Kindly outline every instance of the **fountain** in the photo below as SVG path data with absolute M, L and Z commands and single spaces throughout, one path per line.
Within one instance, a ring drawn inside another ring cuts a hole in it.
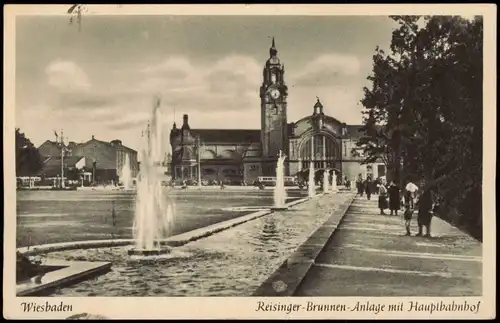
M 308 194 L 310 198 L 314 197 L 316 194 L 315 182 L 314 169 L 313 163 L 312 161 L 310 162 L 309 173 L 308 190 Z
M 325 169 L 323 175 L 323 191 L 325 194 L 328 193 L 329 181 L 329 170 L 327 169 Z
M 332 192 L 336 192 L 338 191 L 337 186 L 337 179 L 335 169 L 332 173 L 332 185 L 331 190 Z
M 124 164 L 121 171 L 121 180 L 123 188 L 126 190 L 130 189 L 132 185 L 132 180 L 130 164 L 129 156 L 130 155 L 126 154 Z
M 160 166 L 162 157 L 161 153 L 160 102 L 158 98 L 154 107 L 152 121 L 147 130 L 146 142 L 140 151 L 141 161 L 141 168 L 137 178 L 137 191 L 135 213 L 133 228 L 135 247 L 127 251 L 130 256 L 156 256 L 170 253 L 171 249 L 167 248 L 161 246 L 160 242 L 170 234 L 173 225 L 174 215 L 174 205 L 168 196 L 164 196 L 161 181 L 162 170 Z
M 274 190 L 274 206 L 271 208 L 274 210 L 285 210 L 289 208 L 285 205 L 287 196 L 284 183 L 284 163 L 286 156 L 282 154 L 281 150 L 280 150 L 276 168 L 276 184 Z

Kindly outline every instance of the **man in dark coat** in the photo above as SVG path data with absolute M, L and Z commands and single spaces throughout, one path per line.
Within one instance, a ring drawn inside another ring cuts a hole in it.
M 362 176 L 358 177 L 358 179 L 356 183 L 357 184 L 358 194 L 361 196 L 363 196 L 364 190 L 364 183 L 361 177 Z
M 427 190 L 422 193 L 417 203 L 418 205 L 418 215 L 417 219 L 418 227 L 418 232 L 416 236 L 423 236 L 423 227 L 426 227 L 426 232 L 425 236 L 430 238 L 430 226 L 434 210 L 433 211 L 433 207 L 432 194 L 430 190 Z
M 371 178 L 368 177 L 365 182 L 364 184 L 365 192 L 367 196 L 367 200 L 370 200 L 372 192 L 372 183 Z
M 398 211 L 400 207 L 400 194 L 399 189 L 392 180 L 388 188 L 389 203 L 390 215 L 393 215 L 394 212 L 396 216 L 398 215 Z

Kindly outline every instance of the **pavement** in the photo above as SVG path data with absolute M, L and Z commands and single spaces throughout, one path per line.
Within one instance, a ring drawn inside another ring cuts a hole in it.
M 38 293 L 42 293 L 53 288 L 77 282 L 109 271 L 111 267 L 111 262 L 68 261 L 53 259 L 45 259 L 43 266 L 50 268 L 51 266 L 54 270 L 24 282 L 16 284 L 16 296 L 34 296 Z
M 363 296 L 367 297 L 386 296 L 482 296 L 482 244 L 456 228 L 436 217 L 432 221 L 431 231 L 432 237 L 417 237 L 416 213 L 412 221 L 412 236 L 406 236 L 401 211 L 398 216 L 382 215 L 377 207 L 377 196 L 368 202 L 365 197 L 356 197 L 334 233 L 317 257 L 300 284 L 294 292 L 294 296 Z

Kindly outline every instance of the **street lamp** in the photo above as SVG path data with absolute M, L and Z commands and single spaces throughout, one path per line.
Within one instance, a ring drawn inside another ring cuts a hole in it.
M 197 157 L 198 179 L 197 184 L 200 189 L 202 185 L 201 180 L 201 155 L 200 146 L 201 148 L 200 141 L 200 137 L 201 136 L 197 135 L 196 139 L 197 153 Z
M 65 188 L 64 177 L 64 150 L 65 152 L 64 146 L 63 131 L 61 128 L 61 135 L 60 133 L 61 141 L 61 179 L 60 186 L 61 188 Z

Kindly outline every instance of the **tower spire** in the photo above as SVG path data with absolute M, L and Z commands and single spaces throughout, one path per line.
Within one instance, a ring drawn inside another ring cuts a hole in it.
M 173 121 L 174 119 L 173 124 L 173 129 L 176 129 L 176 121 L 175 123 L 176 115 L 176 109 L 174 105 L 173 114 Z
M 277 52 L 278 52 L 275 46 L 275 39 L 273 35 L 272 40 L 272 45 L 269 51 L 270 51 L 270 56 L 272 57 L 276 56 Z

